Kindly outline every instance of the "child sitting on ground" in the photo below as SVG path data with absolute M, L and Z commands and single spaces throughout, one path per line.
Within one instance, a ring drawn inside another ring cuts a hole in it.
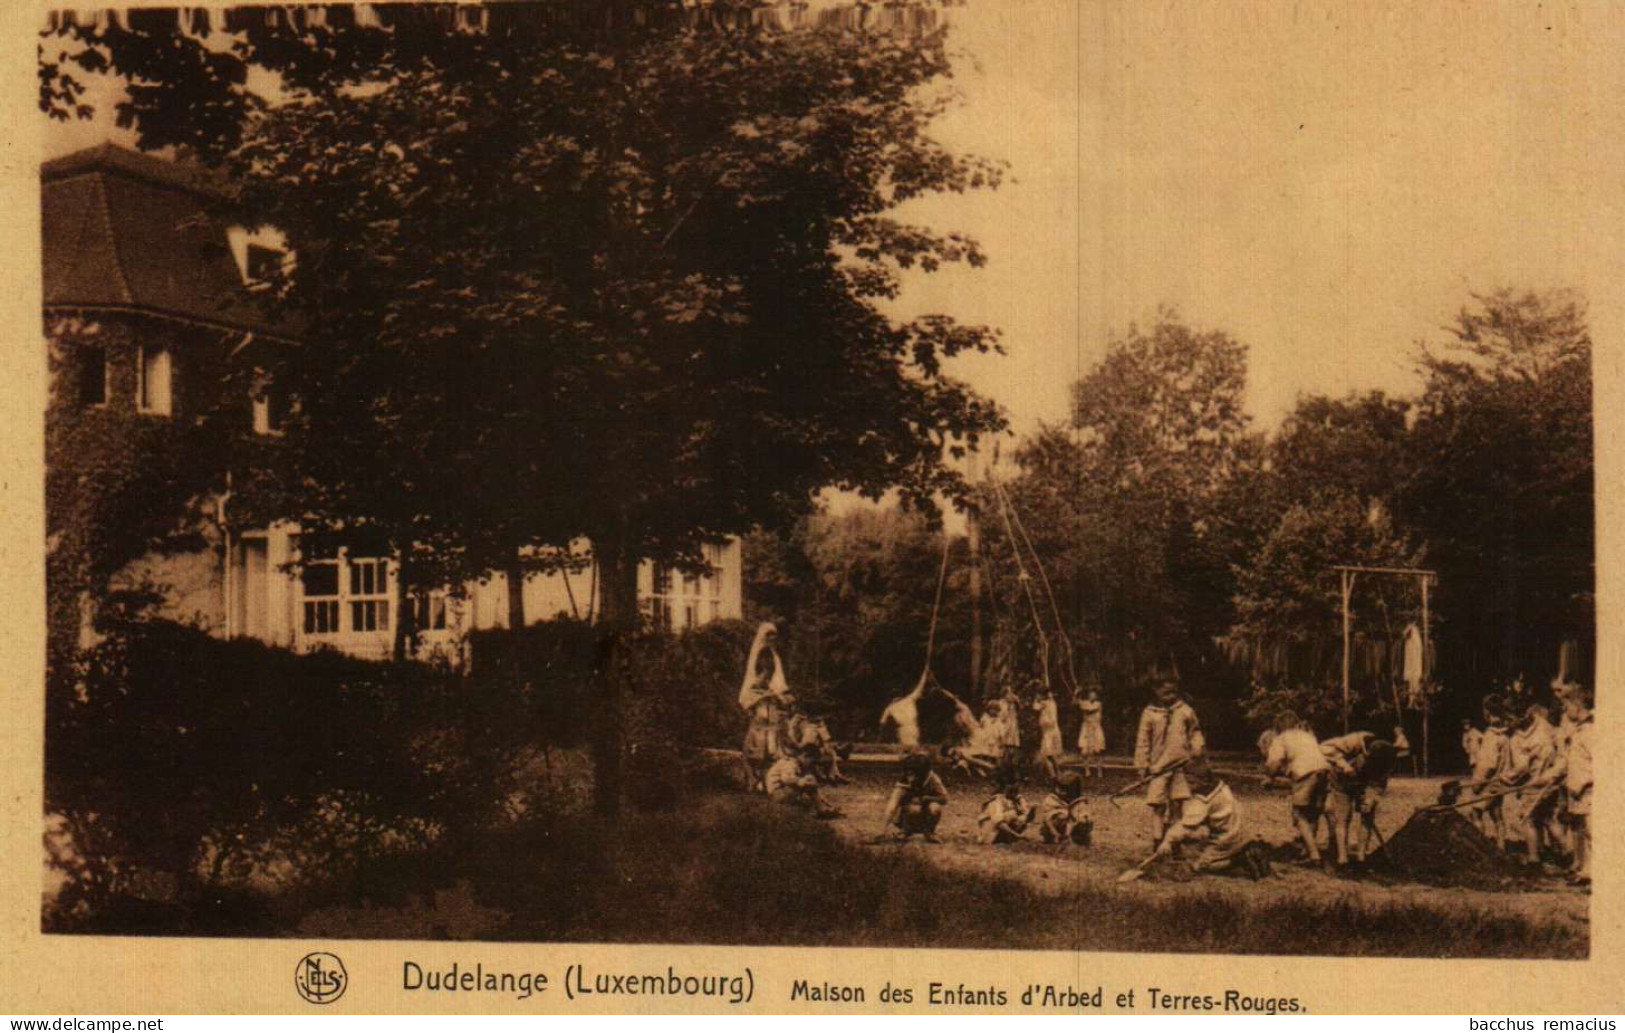
M 917 833 L 930 843 L 941 842 L 936 833 L 948 796 L 945 786 L 933 769 L 930 753 L 917 749 L 905 757 L 902 763 L 902 777 L 895 786 L 884 816 L 885 828 L 900 840 L 905 840 Z
M 851 780 L 841 773 L 839 763 L 850 755 L 850 746 L 836 745 L 829 731 L 827 721 L 822 715 L 814 715 L 796 707 L 791 712 L 785 727 L 786 737 L 793 749 L 813 749 L 815 754 L 815 774 L 822 784 L 847 785 Z
M 1255 879 L 1271 874 L 1264 852 L 1246 839 L 1240 810 L 1228 785 L 1216 775 L 1204 758 L 1195 758 L 1184 769 L 1193 796 L 1186 801 L 1180 820 L 1170 825 L 1153 858 L 1158 861 L 1170 858 L 1181 843 L 1206 841 L 1203 850 L 1193 863 L 1194 872 L 1241 874 Z
M 1011 772 L 1001 772 L 1000 784 L 996 792 L 986 801 L 978 818 L 978 842 L 984 844 L 1003 844 L 1022 839 L 1034 816 L 1034 809 L 1028 807 L 1020 796 L 1018 783 Z
M 817 746 L 785 751 L 768 769 L 764 777 L 765 793 L 775 802 L 788 804 L 812 811 L 817 818 L 824 820 L 839 816 L 840 812 L 825 802 L 819 791 L 819 780 L 816 769 L 819 752 Z
M 1083 846 L 1091 845 L 1093 823 L 1084 798 L 1083 780 L 1076 771 L 1063 773 L 1042 803 L 1040 811 L 1040 834 L 1045 843 L 1064 845 L 1070 843 Z

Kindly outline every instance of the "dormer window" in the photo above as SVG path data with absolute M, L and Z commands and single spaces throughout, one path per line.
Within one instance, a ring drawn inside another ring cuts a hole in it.
M 253 399 L 253 427 L 256 434 L 269 435 L 281 434 L 285 428 L 286 420 L 291 408 L 287 392 L 271 382 L 264 382 Z
M 251 228 L 241 225 L 227 227 L 227 242 L 245 285 L 250 289 L 262 289 L 275 283 L 293 267 L 295 256 L 289 247 L 285 235 L 273 227 L 265 226 Z
M 249 243 L 246 250 L 245 269 L 245 279 L 249 287 L 263 287 L 275 283 L 280 276 L 285 259 L 285 251 L 253 243 Z

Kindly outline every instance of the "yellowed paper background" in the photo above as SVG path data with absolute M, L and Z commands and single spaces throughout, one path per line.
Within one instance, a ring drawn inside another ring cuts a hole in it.
M 0 395 L 5 431 L 0 456 L 0 569 L 6 590 L 0 636 L 0 1012 L 35 1014 L 218 1012 L 601 1011 L 815 1011 L 789 999 L 794 980 L 864 986 L 868 1001 L 828 1011 L 931 1010 L 929 985 L 1004 988 L 1015 1012 L 1029 984 L 1104 990 L 1104 1011 L 1133 990 L 1138 1011 L 1150 1013 L 1146 992 L 1297 998 L 1309 1012 L 1595 1013 L 1625 1011 L 1622 921 L 1621 750 L 1615 714 L 1625 607 L 1625 484 L 1620 333 L 1625 315 L 1625 4 L 1313 3 L 1079 3 L 1075 22 L 1038 28 L 1079 33 L 1077 76 L 1035 62 L 1029 95 L 1012 87 L 1004 137 L 979 141 L 989 153 L 1066 137 L 1087 167 L 1074 170 L 1078 204 L 1114 215 L 1008 226 L 1002 236 L 1029 241 L 1040 262 L 1086 270 L 1074 294 L 988 299 L 992 311 L 1031 310 L 1053 325 L 1055 342 L 981 375 L 1005 392 L 1051 392 L 1093 359 L 1078 344 L 1133 316 L 1111 306 L 1167 282 L 1167 253 L 1133 244 L 1176 210 L 1231 218 L 1225 197 L 1183 206 L 1215 181 L 1199 163 L 1180 175 L 1111 186 L 1112 176 L 1161 167 L 1127 145 L 1123 119 L 1151 110 L 1140 137 L 1208 132 L 1203 104 L 1226 104 L 1227 97 L 1135 97 L 1115 88 L 1114 69 L 1148 61 L 1164 65 L 1173 91 L 1183 61 L 1222 67 L 1237 97 L 1263 95 L 1286 119 L 1305 96 L 1337 123 L 1307 142 L 1330 175 L 1342 168 L 1352 191 L 1376 203 L 1330 212 L 1309 211 L 1301 189 L 1305 166 L 1259 163 L 1256 175 L 1257 254 L 1184 254 L 1177 291 L 1200 299 L 1234 278 L 1225 263 L 1241 263 L 1258 292 L 1239 301 L 1242 340 L 1298 320 L 1338 323 L 1335 296 L 1310 313 L 1270 285 L 1294 274 L 1291 256 L 1269 245 L 1290 219 L 1320 218 L 1329 252 L 1367 234 L 1405 240 L 1407 221 L 1444 217 L 1383 182 L 1384 165 L 1338 150 L 1364 119 L 1431 120 L 1422 130 L 1441 135 L 1421 175 L 1462 188 L 1501 176 L 1508 196 L 1538 199 L 1543 183 L 1562 183 L 1549 200 L 1488 214 L 1481 244 L 1499 254 L 1533 241 L 1561 256 L 1566 280 L 1587 295 L 1596 347 L 1598 520 L 1599 717 L 1605 743 L 1598 801 L 1591 958 L 1574 962 L 1400 960 L 952 951 L 265 940 L 44 936 L 40 931 L 44 615 L 42 469 L 46 358 L 40 327 L 38 170 L 42 116 L 36 109 L 35 44 L 46 6 L 15 2 L 0 9 L 6 127 L 0 151 L 6 197 L 3 220 L 5 346 L 0 351 Z M 1311 60 L 1283 68 L 1259 63 L 1258 34 L 1284 32 L 1293 24 L 1342 25 L 1349 49 L 1325 42 L 1317 60 L 1329 78 L 1376 37 L 1402 39 L 1396 60 L 1445 62 L 1466 57 L 1482 66 L 1484 93 L 1451 98 L 1462 118 L 1437 117 L 1438 97 L 1397 98 L 1382 106 L 1327 95 Z M 755 991 L 748 1004 L 672 997 L 566 998 L 562 984 L 570 964 L 597 973 L 750 974 Z M 408 959 L 425 967 L 546 972 L 551 988 L 536 996 L 402 992 L 402 966 Z M 1423 244 L 1394 254 L 1386 269 L 1347 268 L 1363 296 L 1379 299 L 1462 263 Z M 294 966 L 312 949 L 341 955 L 351 980 L 342 1000 L 320 1009 L 294 992 Z M 1492 125 L 1510 119 L 1551 120 L 1552 150 L 1508 156 Z M 1080 87 L 1087 76 L 1104 112 L 1071 100 L 1077 124 L 1035 129 L 1023 114 L 1061 109 L 1031 101 Z M 1363 364 L 1390 361 L 1357 338 L 1320 360 L 1345 365 L 1355 380 Z M 1493 87 L 1507 76 L 1537 77 L 1543 104 L 1524 107 Z M 1256 369 L 1267 407 L 1292 371 Z M 893 1007 L 878 1000 L 885 984 L 911 988 L 913 1004 Z M 1026 4 L 998 0 L 999 15 L 1020 22 Z M 1020 62 L 1018 47 L 994 48 L 1000 61 Z M 1456 296 L 1494 285 L 1466 281 Z M 1184 126 L 1171 121 L 1183 103 L 1190 108 Z M 997 221 L 999 194 L 982 201 Z M 1226 326 L 1227 312 L 1198 316 Z

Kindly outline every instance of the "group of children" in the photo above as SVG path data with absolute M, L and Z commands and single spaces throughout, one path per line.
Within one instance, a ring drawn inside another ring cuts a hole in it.
M 1264 771 L 1269 778 L 1288 783 L 1292 821 L 1311 863 L 1331 865 L 1330 859 L 1323 859 L 1317 835 L 1322 821 L 1327 826 L 1329 844 L 1338 866 L 1348 865 L 1351 851 L 1356 862 L 1365 862 L 1373 833 L 1377 835 L 1376 814 L 1397 758 L 1409 752 L 1402 730 L 1396 728 L 1392 741 L 1381 739 L 1368 730 L 1319 741 L 1296 714 L 1286 710 L 1277 715 L 1270 733 L 1260 743 L 1264 756 Z
M 1151 815 L 1153 852 L 1141 866 L 1178 855 L 1184 845 L 1202 843 L 1202 851 L 1191 861 L 1194 871 L 1261 877 L 1269 872 L 1268 864 L 1250 846 L 1241 810 L 1228 784 L 1211 768 L 1206 755 L 1206 743 L 1195 708 L 1181 695 L 1178 680 L 1166 676 L 1152 685 L 1152 699 L 1142 711 L 1137 729 L 1133 762 Z
M 840 812 L 825 801 L 820 792 L 821 785 L 847 783 L 838 766 L 851 749 L 836 745 L 823 718 L 803 712 L 788 686 L 776 648 L 776 628 L 768 622 L 759 626 L 749 654 L 738 702 L 748 717 L 742 752 L 749 790 L 763 792 L 773 800 L 811 810 L 821 820 L 839 816 Z
M 972 709 L 952 693 L 937 686 L 935 690 L 951 701 L 955 711 L 954 723 L 961 737 L 944 753 L 958 770 L 983 777 L 991 777 L 1021 752 L 1020 699 L 1010 690 L 987 702 L 979 718 Z M 1054 692 L 1035 683 L 1031 710 L 1035 713 L 1039 731 L 1036 759 L 1051 780 L 1058 778 L 1064 750 L 1059 705 Z M 1098 689 L 1092 686 L 1072 701 L 1082 714 L 1077 743 L 1083 775 L 1103 775 L 1104 734 Z M 917 739 L 904 745 L 918 745 Z
M 1137 735 L 1135 761 L 1154 822 L 1154 851 L 1145 864 L 1177 854 L 1183 845 L 1201 842 L 1202 850 L 1191 862 L 1196 871 L 1260 874 L 1247 851 L 1249 844 L 1241 813 L 1231 789 L 1206 761 L 1205 742 L 1194 709 L 1180 696 L 1178 682 L 1166 678 L 1153 688 L 1153 699 L 1142 713 Z M 1036 836 L 1042 842 L 1057 845 L 1091 846 L 1094 827 L 1080 772 L 1060 770 L 1058 745 L 1052 754 L 1040 749 L 1038 763 L 1051 785 L 1039 801 L 1030 805 L 1022 795 L 1013 752 L 1003 754 L 993 768 L 996 788 L 982 806 L 977 823 L 977 842 L 992 845 L 1008 844 Z M 936 831 L 948 800 L 947 790 L 933 768 L 930 753 L 916 749 L 903 760 L 903 775 L 894 788 L 883 818 L 887 832 L 901 840 L 917 834 L 937 843 Z M 1090 692 L 1089 697 L 1098 710 L 1098 693 Z M 957 765 L 964 754 L 952 752 Z M 1091 734 L 1087 720 L 1082 734 Z M 1040 726 L 1047 725 L 1041 708 Z
M 1470 781 L 1459 789 L 1474 794 L 1465 811 L 1485 835 L 1504 851 L 1521 846 L 1523 864 L 1535 870 L 1544 862 L 1567 860 L 1567 881 L 1580 885 L 1590 884 L 1591 803 L 1593 794 L 1593 700 L 1587 688 L 1561 678 L 1551 685 L 1560 718 L 1554 727 L 1550 707 L 1538 702 L 1517 705 L 1510 695 L 1490 694 L 1482 700 L 1483 730 L 1476 727 L 1470 719 L 1463 721 L 1463 746 L 1469 763 Z
M 926 674 L 911 693 L 892 702 L 881 722 L 893 722 L 907 753 L 885 810 L 884 831 L 901 841 L 917 835 L 933 843 L 950 796 L 928 750 L 920 747 L 917 704 L 929 691 L 951 699 L 962 738 L 943 754 L 957 769 L 994 783 L 977 819 L 977 842 L 996 846 L 1035 837 L 1055 845 L 1091 845 L 1094 826 L 1084 791 L 1084 774 L 1099 772 L 1104 740 L 1098 691 L 1092 688 L 1074 701 L 1085 717 L 1078 737 L 1085 771 L 1062 771 L 1059 709 L 1053 694 L 1040 689 L 1032 702 L 1040 730 L 1036 767 L 1048 787 L 1036 803 L 1028 804 L 1019 784 L 1020 700 L 1011 692 L 989 701 L 980 717 Z M 1554 727 L 1547 706 L 1536 703 L 1516 708 L 1501 694 L 1485 697 L 1483 730 L 1464 721 L 1463 744 L 1471 765 L 1469 816 L 1496 844 L 1520 843 L 1528 865 L 1559 856 L 1568 858 L 1570 882 L 1589 884 L 1593 770 L 1591 696 L 1583 687 L 1562 681 L 1552 686 L 1563 716 Z M 1151 818 L 1153 849 L 1142 868 L 1200 840 L 1203 848 L 1192 864 L 1197 871 L 1260 875 L 1270 870 L 1251 845 L 1234 793 L 1209 765 L 1200 720 L 1172 677 L 1158 680 L 1138 722 L 1133 761 Z M 1399 727 L 1388 740 L 1364 730 L 1320 741 L 1294 712 L 1281 712 L 1259 742 L 1266 777 L 1289 787 L 1291 819 L 1309 862 L 1327 867 L 1365 862 L 1377 830 L 1377 812 L 1396 762 L 1410 749 Z M 840 814 L 820 794 L 820 786 L 847 781 L 838 768 L 845 751 L 832 742 L 825 722 L 800 710 L 785 683 L 771 625 L 763 624 L 753 644 L 739 701 L 749 718 L 743 751 L 753 789 L 826 818 Z M 1319 841 L 1322 825 L 1327 830 L 1325 854 Z
M 1022 795 L 1019 776 L 1013 763 L 999 766 L 993 792 L 984 802 L 977 820 L 977 842 L 990 845 L 1004 845 L 1037 835 L 1045 844 L 1090 846 L 1093 828 L 1081 776 L 1076 772 L 1058 772 L 1038 803 L 1029 805 Z M 936 832 L 949 796 L 928 750 L 914 749 L 901 762 L 901 776 L 888 800 L 883 819 L 885 833 L 901 841 L 918 834 L 931 843 L 941 842 Z

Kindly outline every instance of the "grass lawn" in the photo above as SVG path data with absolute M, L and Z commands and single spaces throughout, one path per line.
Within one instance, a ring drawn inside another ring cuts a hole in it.
M 1269 882 L 1167 875 L 1124 886 L 1113 881 L 1122 869 L 1144 856 L 1149 839 L 1144 808 L 1130 799 L 1119 812 L 1098 801 L 1096 846 L 1058 853 L 1037 843 L 985 848 L 968 841 L 983 789 L 957 780 L 939 845 L 873 843 L 890 780 L 878 772 L 831 793 L 847 816 L 827 823 L 724 788 L 698 792 L 669 812 L 636 814 L 613 828 L 587 818 L 532 818 L 444 858 L 405 862 L 370 881 L 365 902 L 303 906 L 284 932 L 306 936 L 838 946 L 901 946 L 1447 957 L 1585 958 L 1589 942 L 1588 896 L 1555 884 L 1493 893 L 1335 877 L 1293 866 Z M 1288 839 L 1283 796 L 1238 786 L 1249 821 L 1270 842 Z M 1428 784 L 1398 783 L 1381 826 L 1389 833 L 1433 791 Z

